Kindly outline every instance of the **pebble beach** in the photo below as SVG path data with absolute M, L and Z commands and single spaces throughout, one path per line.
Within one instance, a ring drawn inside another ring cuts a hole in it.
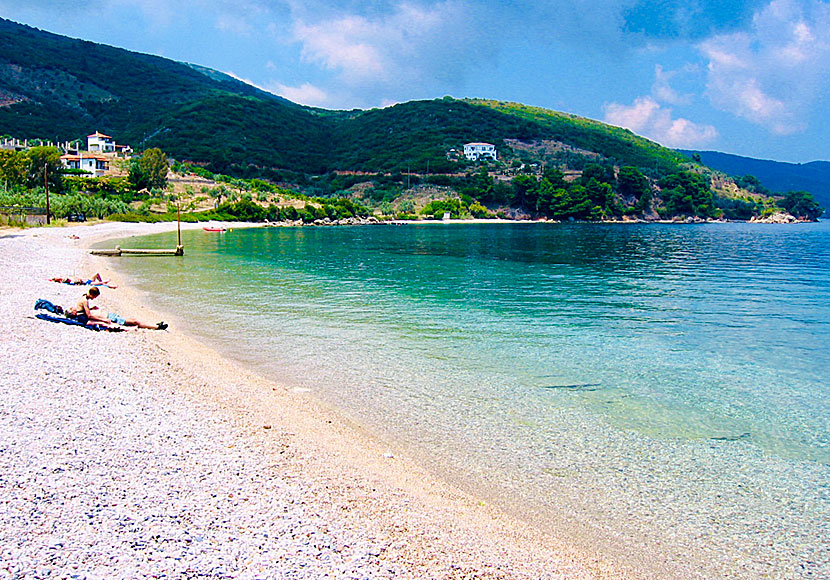
M 118 289 L 103 288 L 98 302 L 102 312 L 113 311 L 153 323 L 168 318 L 150 311 L 118 275 L 115 259 L 89 256 L 89 247 L 103 239 L 162 232 L 176 224 L 105 224 L 0 231 L 3 378 L 0 391 L 0 578 L 296 578 L 609 579 L 641 577 L 594 554 L 589 554 L 511 518 L 436 477 L 315 399 L 275 384 L 222 357 L 172 325 L 168 331 L 100 332 L 34 319 L 33 303 L 41 297 L 61 305 L 74 304 L 87 288 L 49 282 L 51 276 L 90 276 L 96 272 L 118 284 Z

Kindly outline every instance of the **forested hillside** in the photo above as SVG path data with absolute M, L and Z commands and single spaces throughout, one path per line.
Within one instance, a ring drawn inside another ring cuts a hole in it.
M 98 129 L 139 150 L 158 146 L 173 157 L 206 164 L 213 170 L 243 175 L 271 170 L 318 173 L 334 170 L 393 171 L 415 167 L 423 171 L 429 161 L 431 171 L 449 171 L 455 168 L 447 163 L 446 152 L 469 141 L 544 140 L 559 141 L 623 163 L 667 171 L 677 167 L 678 155 L 629 132 L 578 117 L 506 103 L 447 99 L 405 103 L 390 108 L 365 111 L 324 111 L 300 106 L 209 69 L 48 33 L 0 19 L 0 128 L 12 137 L 73 140 Z
M 769 189 L 776 191 L 802 190 L 810 192 L 816 199 L 826 207 L 830 207 L 830 161 L 817 161 L 800 164 L 755 159 L 712 151 L 682 151 L 690 156 L 695 154 L 699 155 L 702 162 L 716 170 L 737 176 L 743 176 L 750 175 L 755 177 Z
M 378 110 L 328 111 L 298 105 L 207 68 L 56 35 L 0 19 L 0 134 L 20 139 L 77 140 L 96 130 L 114 136 L 119 143 L 131 145 L 137 152 L 160 151 L 183 167 L 228 179 L 258 179 L 256 188 L 294 190 L 298 195 L 354 197 L 384 215 L 441 214 L 489 216 L 502 215 L 594 220 L 630 218 L 748 218 L 778 207 L 761 184 L 735 182 L 684 156 L 626 130 L 572 115 L 518 104 L 476 99 L 442 99 L 409 102 Z M 461 153 L 466 142 L 489 142 L 497 147 L 499 162 L 469 161 Z M 96 184 L 93 191 L 133 201 L 144 187 L 139 178 L 125 185 Z M 4 186 L 37 187 L 37 178 L 0 167 L 6 174 Z M 808 217 L 817 210 L 799 197 L 788 204 Z M 8 157 L 3 163 L 20 169 L 33 160 Z M 85 183 L 82 176 L 72 181 L 74 190 L 82 191 Z

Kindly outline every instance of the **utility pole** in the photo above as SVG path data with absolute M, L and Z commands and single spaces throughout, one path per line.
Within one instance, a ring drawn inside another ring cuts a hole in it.
M 50 203 L 48 182 L 47 171 L 48 166 L 48 162 L 44 162 L 44 178 L 46 197 L 46 222 L 48 226 L 51 222 L 50 211 Z

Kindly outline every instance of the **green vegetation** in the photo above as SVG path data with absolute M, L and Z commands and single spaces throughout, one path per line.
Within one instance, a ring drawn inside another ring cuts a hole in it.
M 159 148 L 152 148 L 145 151 L 141 156 L 135 157 L 131 160 L 129 171 L 129 182 L 135 190 L 141 190 L 164 189 L 167 185 L 167 175 L 169 167 L 166 155 Z
M 789 213 L 797 217 L 813 220 L 817 220 L 824 212 L 824 208 L 817 203 L 811 194 L 803 191 L 790 191 L 784 197 L 784 199 L 779 201 L 778 205 Z
M 50 195 L 50 210 L 53 217 L 60 219 L 75 214 L 83 214 L 91 218 L 104 218 L 117 213 L 125 213 L 129 211 L 129 205 L 118 199 L 109 199 L 81 194 Z M 0 206 L 11 207 L 15 206 L 28 207 L 46 207 L 46 196 L 42 188 L 34 191 L 25 193 L 0 193 Z
M 198 162 L 211 171 L 243 178 L 261 177 L 280 182 L 287 172 L 317 175 L 336 170 L 368 171 L 375 173 L 455 173 L 468 167 L 467 160 L 447 159 L 447 152 L 471 141 L 489 141 L 507 154 L 505 140 L 549 140 L 600 153 L 605 160 L 640 167 L 646 174 L 671 172 L 679 166 L 681 156 L 622 129 L 570 115 L 508 103 L 448 98 L 404 103 L 388 108 L 365 111 L 325 111 L 299 106 L 208 69 L 55 35 L 0 19 L 0 64 L 13 65 L 20 73 L 9 74 L 10 67 L 0 66 L 0 84 L 19 101 L 0 109 L 0 127 L 19 138 L 49 136 L 61 141 L 82 138 L 93 128 L 112 134 L 139 150 L 157 147 L 173 158 Z
M 720 217 L 720 212 L 715 207 L 709 179 L 705 175 L 688 172 L 680 172 L 663 178 L 658 182 L 662 190 L 663 207 L 657 211 L 664 217 L 679 215 L 707 217 Z
M 603 156 L 619 165 L 631 165 L 641 168 L 653 177 L 675 172 L 686 160 L 683 155 L 636 135 L 631 131 L 577 116 L 519 104 L 485 100 L 471 100 L 470 103 L 496 111 L 526 122 L 517 138 L 521 140 L 550 139 L 589 151 L 602 152 Z
M 377 214 L 397 218 L 417 216 L 489 217 L 507 214 L 531 218 L 598 220 L 640 217 L 647 219 L 684 217 L 745 219 L 771 208 L 770 192 L 751 176 L 735 179 L 729 187 L 713 188 L 715 174 L 700 163 L 621 128 L 573 115 L 508 102 L 450 98 L 402 103 L 385 109 L 329 111 L 300 106 L 212 70 L 55 35 L 0 19 L 0 84 L 12 102 L 0 108 L 0 127 L 17 138 L 81 139 L 92 129 L 104 131 L 143 152 L 129 163 L 129 177 L 95 178 L 60 169 L 59 150 L 41 145 L 26 152 L 0 151 L 0 183 L 5 194 L 34 195 L 48 182 L 50 193 L 87 201 L 85 214 L 101 216 L 116 213 L 130 219 L 167 219 L 179 198 L 167 185 L 168 155 L 175 173 L 194 173 L 215 182 L 201 191 L 186 191 L 183 208 L 191 219 L 301 220 L 305 222 Z M 777 203 L 807 220 L 822 212 L 808 193 L 792 191 Z M 495 143 L 500 161 L 469 162 L 459 152 L 471 140 Z M 203 211 L 211 198 L 214 208 Z
M 26 151 L 0 150 L 0 181 L 5 191 L 29 189 L 48 186 L 53 190 L 58 191 L 62 188 L 62 169 L 59 150 L 52 147 L 36 146 Z

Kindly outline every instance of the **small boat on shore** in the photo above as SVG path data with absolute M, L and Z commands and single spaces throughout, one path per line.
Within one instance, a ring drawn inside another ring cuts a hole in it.
M 203 230 L 209 232 L 222 232 L 226 231 L 226 228 L 222 227 L 215 227 L 203 226 Z

